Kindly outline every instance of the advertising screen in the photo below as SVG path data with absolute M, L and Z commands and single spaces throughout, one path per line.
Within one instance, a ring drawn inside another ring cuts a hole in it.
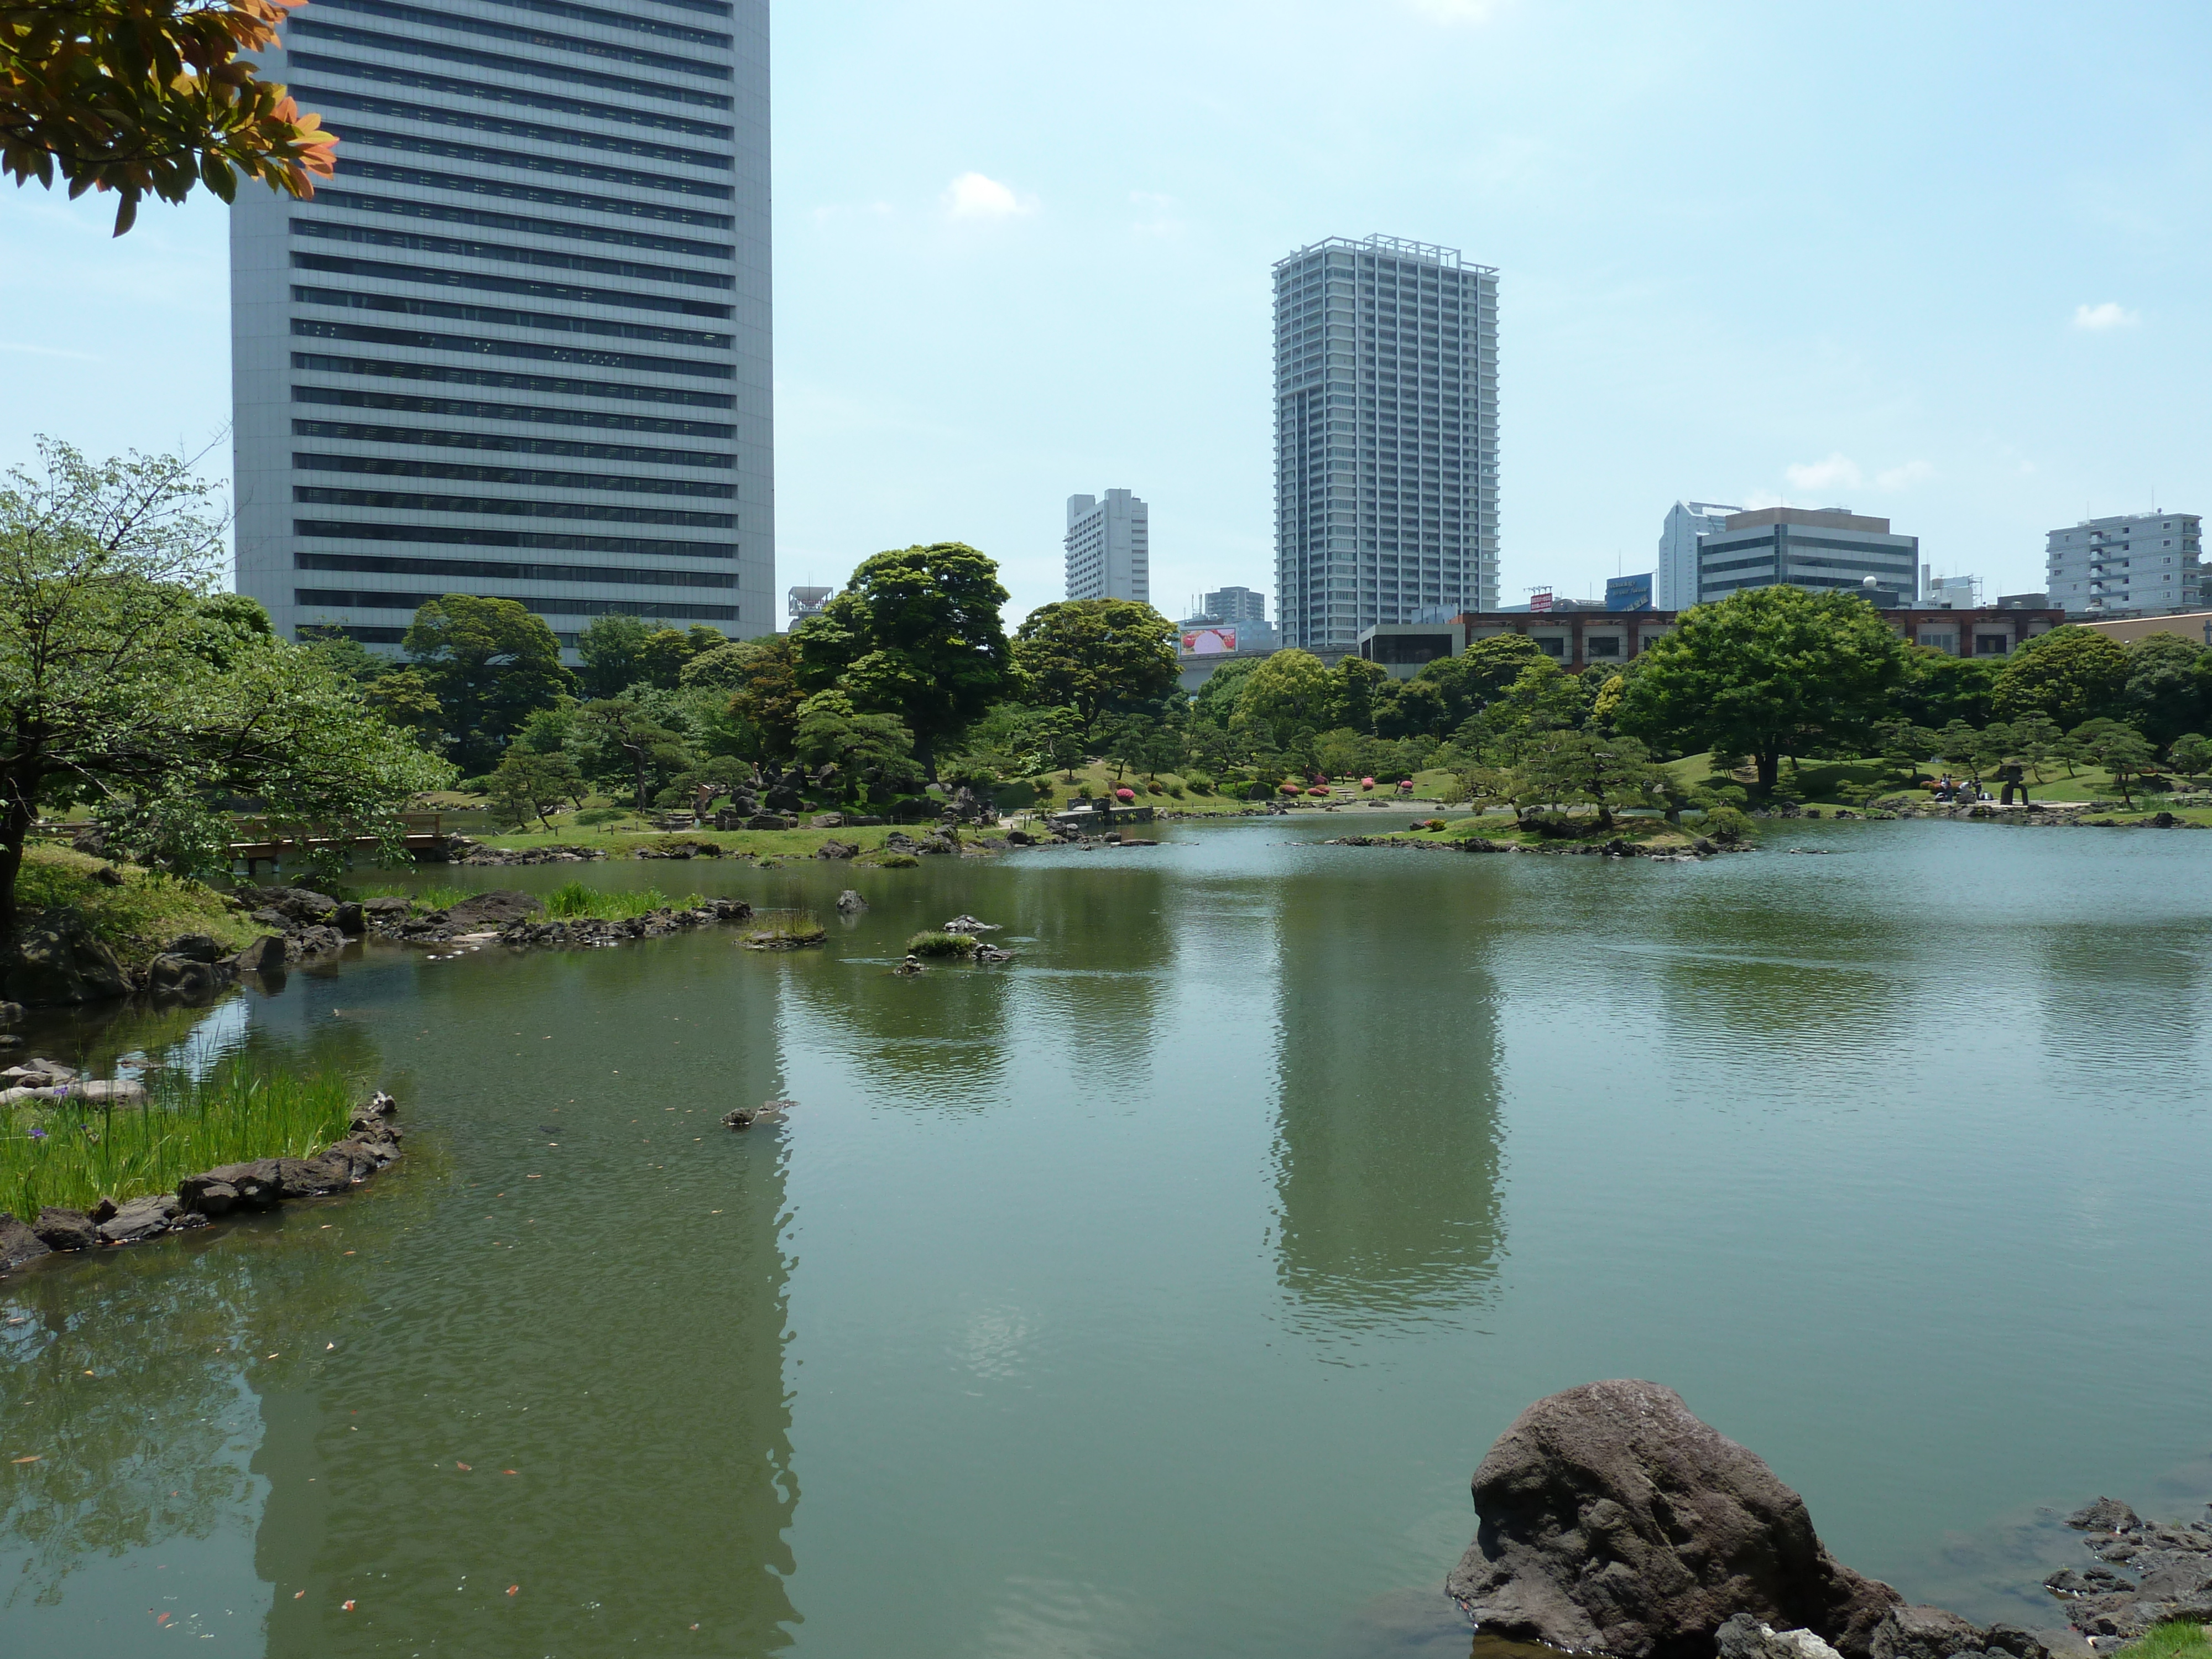
M 1234 628 L 1209 628 L 1186 631 L 1182 637 L 1182 653 L 1190 655 L 1204 655 L 1233 653 L 1237 648 L 1237 633 Z

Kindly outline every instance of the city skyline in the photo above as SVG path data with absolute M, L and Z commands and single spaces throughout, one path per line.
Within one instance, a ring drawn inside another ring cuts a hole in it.
M 884 3 L 775 19 L 778 583 L 836 581 L 878 548 L 957 537 L 1001 560 L 1016 616 L 1059 593 L 1063 561 L 1041 508 L 1082 478 L 1130 478 L 1176 532 L 1153 556 L 1157 592 L 1273 583 L 1267 264 L 1319 233 L 1393 229 L 1468 249 L 1510 279 L 1501 381 L 1501 599 L 1541 584 L 1575 595 L 1650 564 L 1656 521 L 1674 499 L 1847 507 L 1911 525 L 1937 570 L 1978 574 L 1993 592 L 2037 590 L 2051 526 L 2160 506 L 2200 513 L 2211 492 L 2212 415 L 2186 401 L 2111 394 L 2154 385 L 2212 342 L 2212 309 L 2197 281 L 2212 232 L 2171 207 L 2194 190 L 2212 120 L 2184 101 L 2124 102 L 2088 130 L 2045 119 L 2082 80 L 2154 82 L 2212 46 L 2212 19 L 2179 5 L 2129 8 L 2118 27 L 2052 5 L 2025 5 L 1996 33 L 1962 16 L 1872 4 L 1850 27 L 1712 3 L 1661 17 L 1616 8 L 1601 29 L 1574 10 L 1376 0 L 1324 58 L 1294 38 L 1341 15 L 1294 4 L 1269 18 L 1133 3 L 1102 34 L 1088 13 L 1042 18 L 1006 5 Z M 92 451 L 207 446 L 228 419 L 227 214 L 214 200 L 146 209 L 131 235 L 111 240 L 112 202 L 0 191 L 0 270 L 21 320 L 0 342 L 16 395 L 0 413 L 0 461 L 23 461 L 42 428 Z M 1750 147 L 1723 90 L 1787 70 L 1802 118 Z M 1066 396 L 1063 363 L 1113 364 Z M 1070 87 L 1057 70 L 1078 50 L 1099 74 Z M 1317 112 L 1303 125 L 1277 118 L 1287 101 Z

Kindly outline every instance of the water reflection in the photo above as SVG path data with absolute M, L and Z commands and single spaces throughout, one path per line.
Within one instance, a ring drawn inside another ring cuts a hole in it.
M 1427 903 L 1407 906 L 1389 869 L 1372 866 L 1340 879 L 1285 884 L 1277 929 L 1279 1279 L 1307 1328 L 1335 1332 L 1400 1328 L 1482 1304 L 1493 1286 L 1504 1232 L 1498 1195 L 1500 1155 L 1497 992 L 1488 959 L 1499 918 L 1499 887 L 1477 879 L 1431 888 Z

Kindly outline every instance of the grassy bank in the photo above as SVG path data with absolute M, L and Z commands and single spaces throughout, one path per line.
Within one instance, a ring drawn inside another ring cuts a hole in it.
M 137 866 L 91 857 L 59 846 L 35 842 L 27 847 L 18 883 L 18 903 L 26 913 L 48 908 L 70 908 L 82 915 L 94 935 L 113 950 L 127 968 L 143 965 L 168 941 L 185 933 L 211 935 L 227 951 L 241 948 L 264 932 L 210 888 Z M 96 872 L 112 870 L 120 882 L 103 881 Z
M 2192 1620 L 2182 1620 L 2157 1626 L 2119 1650 L 2118 1659 L 2212 1659 L 2212 1638 L 2208 1638 L 2208 1626 Z
M 309 1156 L 344 1136 L 356 1090 L 349 1080 L 335 1074 L 265 1077 L 234 1062 L 196 1082 L 174 1072 L 156 1074 L 145 1105 L 106 1109 L 71 1102 L 21 1102 L 0 1108 L 0 1207 L 29 1222 L 44 1205 L 84 1210 L 103 1195 L 123 1202 L 132 1197 L 174 1190 L 179 1179 L 222 1164 L 263 1158 Z

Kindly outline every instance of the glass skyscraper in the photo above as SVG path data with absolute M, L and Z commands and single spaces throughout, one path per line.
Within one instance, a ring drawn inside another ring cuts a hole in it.
M 422 602 L 450 592 L 518 599 L 570 644 L 592 617 L 613 611 L 748 635 L 774 629 L 767 0 L 635 0 L 620 7 L 569 0 L 319 0 L 289 19 L 263 69 L 341 137 L 335 177 L 303 204 L 256 186 L 241 191 L 231 221 L 238 587 L 267 605 L 281 633 L 337 627 L 373 645 L 396 645 Z
M 1328 239 L 1299 250 L 1274 266 L 1278 610 L 1284 645 L 1334 654 L 1354 648 L 1360 629 L 1378 623 L 1441 621 L 1466 610 L 1494 610 L 1498 605 L 1497 270 L 1464 264 L 1459 250 L 1381 236 Z

